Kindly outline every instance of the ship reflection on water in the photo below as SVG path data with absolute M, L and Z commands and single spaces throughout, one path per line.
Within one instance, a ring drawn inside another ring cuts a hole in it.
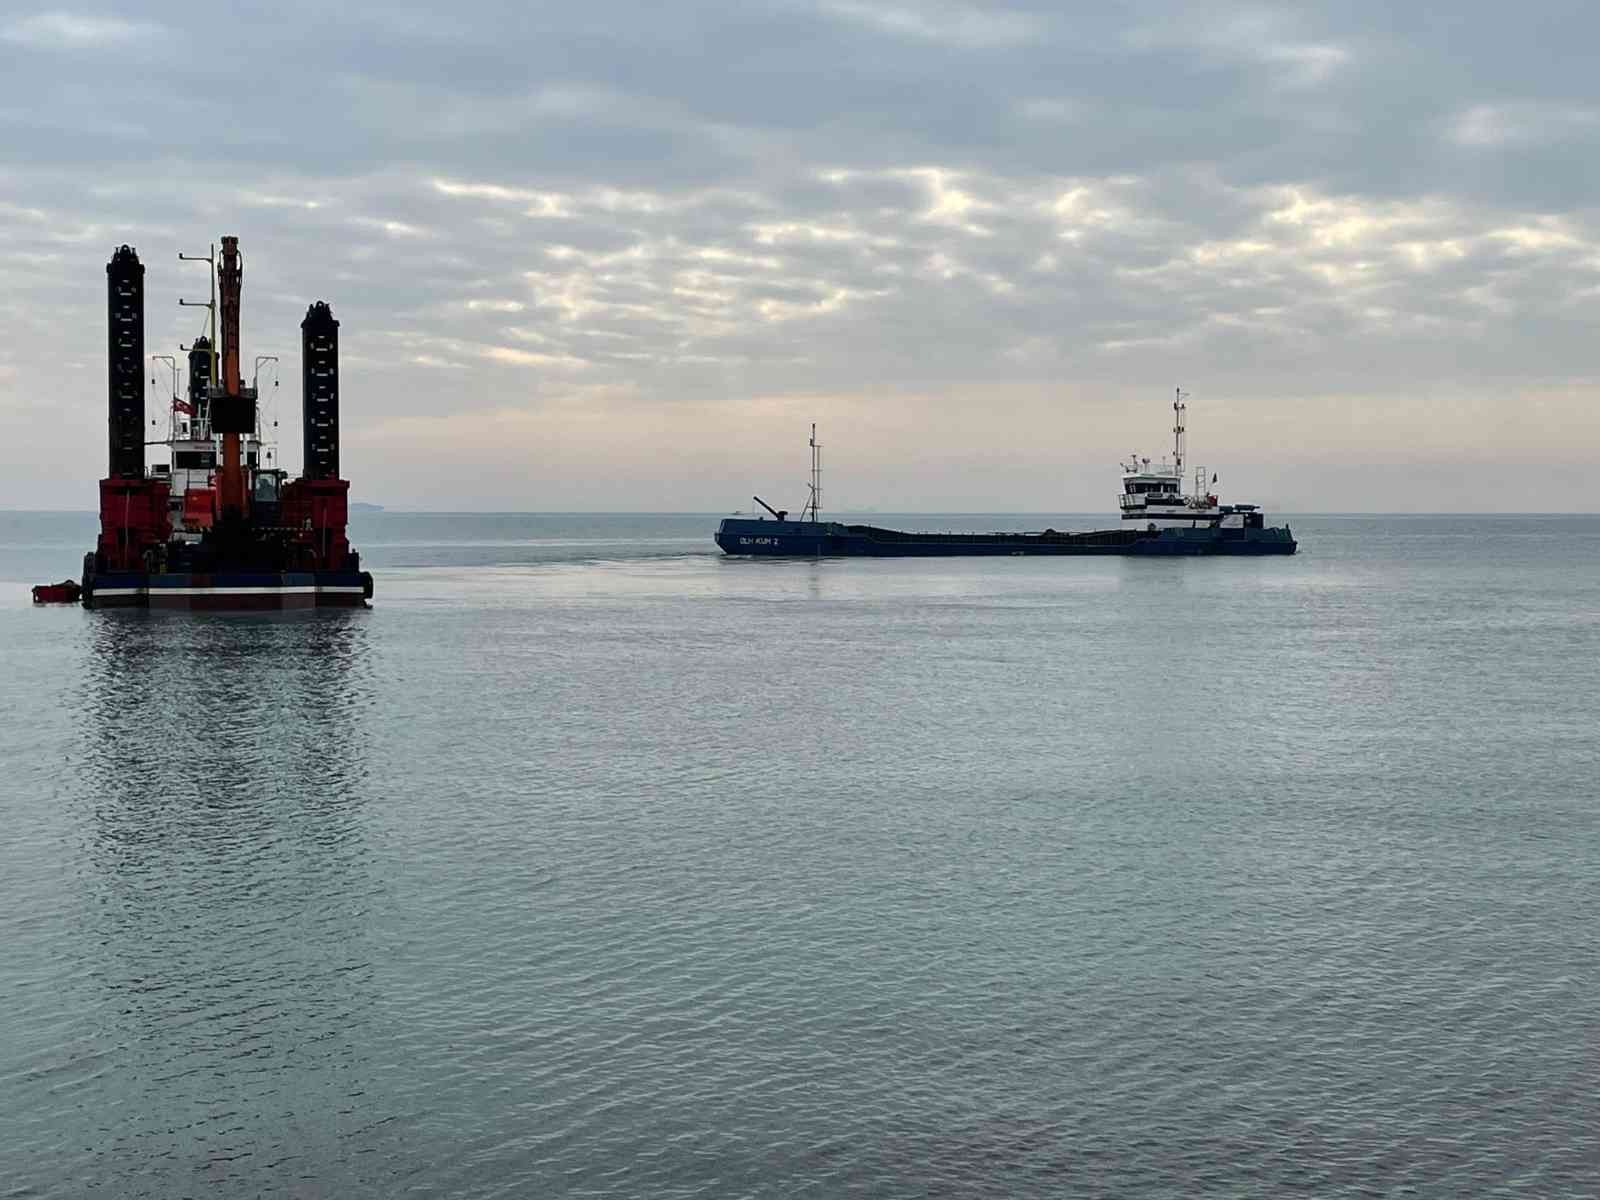
M 376 938 L 371 919 L 382 899 L 368 834 L 366 710 L 372 694 L 369 631 L 361 613 L 307 614 L 265 619 L 169 618 L 136 611 L 104 614 L 93 630 L 80 762 L 81 912 L 74 986 L 95 992 L 79 999 L 99 1020 L 78 1057 L 115 1063 L 100 1081 L 113 1095 L 84 1143 L 103 1146 L 98 1183 L 117 1195 L 173 1195 L 199 1180 L 235 1187 L 284 1176 L 272 1159 L 306 1158 L 322 1186 L 338 1185 L 362 1132 L 340 1120 L 373 1086 L 366 1049 L 374 1044 Z M 145 1164 L 139 1181 L 121 1177 L 121 1163 Z M 170 1163 L 171 1179 L 150 1178 L 151 1163 Z

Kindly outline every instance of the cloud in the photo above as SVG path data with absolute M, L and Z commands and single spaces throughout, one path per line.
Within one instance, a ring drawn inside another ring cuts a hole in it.
M 1139 49 L 1185 51 L 1224 61 L 1260 64 L 1269 69 L 1272 82 L 1282 87 L 1314 87 L 1329 82 L 1337 73 L 1351 65 L 1355 58 L 1349 46 L 1333 38 L 1320 39 L 1300 33 L 1294 18 L 1286 12 L 1247 8 L 1230 13 L 1201 8 L 1128 30 L 1126 41 Z
M 0 82 L 0 313 L 9 334 L 0 381 L 0 480 L 44 445 L 31 385 L 47 367 L 57 381 L 48 443 L 99 444 L 104 373 L 86 331 L 103 328 L 103 262 L 117 243 L 137 244 L 146 264 L 151 352 L 192 339 L 205 277 L 175 258 L 234 232 L 246 248 L 245 351 L 283 357 L 282 440 L 295 445 L 298 324 L 310 299 L 330 299 L 342 323 L 351 471 L 383 477 L 385 456 L 428 462 L 427 431 L 491 413 L 509 463 L 532 443 L 574 438 L 600 456 L 604 425 L 676 421 L 705 444 L 815 408 L 880 457 L 856 465 L 938 505 L 942 473 L 915 460 L 961 459 L 988 429 L 1038 452 L 1038 478 L 1103 501 L 1102 441 L 1112 454 L 1159 422 L 1159 397 L 1178 381 L 1196 391 L 1196 423 L 1243 458 L 1276 463 L 1322 435 L 1378 460 L 1396 431 L 1426 438 L 1419 388 L 1450 395 L 1474 415 L 1482 398 L 1539 394 L 1552 423 L 1579 430 L 1600 293 L 1595 100 L 1583 47 L 1600 22 L 1580 12 L 1560 39 L 1542 38 L 1468 5 L 1448 40 L 1409 12 L 1368 4 L 1088 7 L 1066 19 L 1052 6 L 697 0 L 683 8 L 610 0 L 534 14 L 509 0 L 320 6 L 289 0 L 275 16 L 238 12 L 236 39 L 263 68 L 238 90 L 234 63 L 206 54 L 131 73 L 63 69 L 61 54 L 127 47 L 178 21 L 163 0 L 109 17 L 18 16 L 0 27 L 12 69 Z M 719 504 L 713 472 L 697 468 L 672 491 L 613 503 Z M 197 94 L 231 97 L 213 140 L 189 139 Z M 87 453 L 51 491 L 51 503 L 82 503 L 98 466 Z M 559 460 L 514 505 L 565 507 Z M 1600 448 L 1550 433 L 1551 455 Z M 437 486 L 475 487 L 468 464 Z M 1359 422 L 1386 404 L 1396 411 L 1364 432 Z M 1408 506 L 1402 479 L 1387 502 Z
M 12 21 L 0 28 L 0 40 L 35 50 L 63 50 L 94 49 L 152 41 L 165 35 L 163 27 L 152 22 L 132 21 L 117 17 L 56 11 L 46 11 Z
M 544 354 L 522 350 L 515 347 L 489 346 L 481 349 L 480 353 L 482 357 L 496 363 L 521 367 L 552 368 L 563 370 L 582 369 L 589 365 L 583 360 L 569 356 Z
M 820 9 L 830 16 L 887 35 L 963 48 L 979 49 L 1014 45 L 1026 41 L 1041 29 L 1041 21 L 1032 14 L 990 6 L 982 7 L 951 2 L 939 3 L 922 2 L 882 3 L 875 0 L 824 0 Z
M 1449 137 L 1456 144 L 1466 148 L 1495 150 L 1508 147 L 1546 145 L 1565 141 L 1575 136 L 1591 138 L 1600 133 L 1600 107 L 1590 107 L 1519 102 L 1500 104 L 1476 104 L 1457 114 L 1450 124 Z

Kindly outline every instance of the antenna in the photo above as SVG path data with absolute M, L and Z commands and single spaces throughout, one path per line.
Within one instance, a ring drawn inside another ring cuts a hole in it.
M 176 438 L 176 418 L 181 402 L 178 392 L 179 387 L 178 382 L 179 370 L 175 357 L 170 355 L 150 355 L 152 363 L 163 362 L 168 366 L 172 377 L 172 393 L 168 407 L 169 423 L 169 441 Z M 156 379 L 152 377 L 152 385 Z
M 1173 429 L 1175 437 L 1175 470 L 1181 481 L 1185 454 L 1186 414 L 1186 404 L 1187 394 L 1177 387 L 1174 400 L 1175 423 Z
M 815 523 L 819 518 L 821 491 L 821 447 L 816 438 L 816 426 L 813 422 L 811 429 L 810 445 L 812 454 L 812 477 L 810 485 L 810 496 L 805 509 L 810 512 L 810 519 Z M 801 520 L 805 519 L 805 512 L 803 511 Z
M 180 298 L 178 302 L 180 306 L 208 308 L 210 317 L 211 367 L 211 381 L 215 383 L 217 375 L 218 342 L 216 324 L 217 315 L 216 296 L 216 245 L 212 242 L 208 256 L 188 255 L 178 252 L 178 260 L 188 262 L 206 262 L 209 266 L 211 294 L 210 300 L 205 302 L 187 301 Z

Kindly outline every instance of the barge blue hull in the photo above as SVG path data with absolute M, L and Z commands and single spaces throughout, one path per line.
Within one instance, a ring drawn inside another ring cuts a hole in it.
M 1198 556 L 1203 555 L 1245 556 L 1294 554 L 1298 545 L 1288 528 L 1117 529 L 1068 534 L 1051 530 L 1033 533 L 929 533 L 896 531 L 872 526 L 825 522 L 725 518 L 714 536 L 719 547 L 729 555 L 808 557 L 993 556 L 1044 555 Z
M 236 571 L 161 573 L 123 572 L 86 572 L 81 600 L 86 608 L 135 607 L 198 610 L 272 610 L 363 606 L 373 593 L 372 577 L 367 571 L 336 571 L 284 572 Z

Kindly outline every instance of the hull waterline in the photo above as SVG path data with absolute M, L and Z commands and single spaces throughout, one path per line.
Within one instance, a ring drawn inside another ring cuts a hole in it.
M 141 608 L 195 611 L 275 611 L 332 607 L 363 607 L 374 591 L 370 574 L 361 572 L 221 573 L 205 574 L 174 573 L 168 574 L 119 573 L 96 574 L 86 581 L 82 602 L 86 608 Z

